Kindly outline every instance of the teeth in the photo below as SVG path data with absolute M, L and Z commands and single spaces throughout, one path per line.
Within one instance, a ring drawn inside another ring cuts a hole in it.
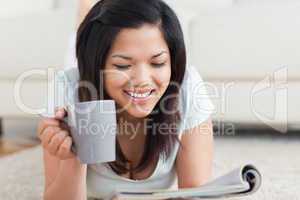
M 146 93 L 141 93 L 143 94 L 139 93 L 136 93 L 128 92 L 129 95 L 135 98 L 143 98 L 148 97 L 151 93 L 151 91 L 150 91 Z

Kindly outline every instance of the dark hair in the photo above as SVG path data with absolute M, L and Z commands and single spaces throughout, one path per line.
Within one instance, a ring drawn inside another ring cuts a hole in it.
M 152 112 L 147 118 L 150 119 L 150 128 L 153 123 L 158 124 L 162 123 L 167 124 L 177 124 L 176 128 L 168 129 L 168 132 L 163 134 L 157 130 L 158 126 L 152 126 L 152 130 L 147 130 L 146 139 L 143 156 L 137 167 L 130 169 L 127 168 L 128 161 L 123 154 L 118 141 L 116 147 L 117 154 L 116 161 L 108 163 L 119 175 L 131 171 L 140 171 L 146 168 L 150 162 L 158 158 L 159 155 L 163 154 L 165 160 L 169 157 L 172 149 L 176 142 L 180 142 L 178 138 L 178 126 L 181 120 L 180 114 L 178 108 L 178 95 L 185 71 L 186 65 L 186 53 L 183 35 L 179 21 L 173 10 L 165 3 L 161 0 L 103 0 L 95 4 L 83 21 L 80 26 L 77 33 L 76 53 L 80 76 L 80 82 L 90 82 L 97 90 L 97 99 L 111 99 L 103 88 L 102 95 L 99 87 L 104 88 L 102 77 L 100 77 L 100 71 L 105 65 L 108 53 L 118 33 L 124 28 L 138 28 L 145 24 L 157 25 L 162 32 L 170 52 L 171 62 L 171 79 L 170 83 L 176 83 L 177 85 L 170 84 L 160 100 L 156 105 Z M 88 88 L 80 87 L 78 90 L 80 101 L 96 100 L 90 95 Z M 170 111 L 176 111 L 171 114 L 162 112 L 161 106 Z

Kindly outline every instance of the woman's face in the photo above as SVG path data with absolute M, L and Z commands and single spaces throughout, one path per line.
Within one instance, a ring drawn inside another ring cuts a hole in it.
M 170 53 L 167 45 L 162 33 L 157 26 L 149 25 L 144 25 L 137 29 L 126 28 L 121 30 L 121 31 L 117 36 L 108 54 L 105 67 L 104 78 L 105 89 L 109 96 L 116 101 L 119 111 L 125 111 L 132 116 L 138 118 L 143 118 L 149 115 L 159 100 L 166 90 L 170 81 L 171 73 L 171 68 Z

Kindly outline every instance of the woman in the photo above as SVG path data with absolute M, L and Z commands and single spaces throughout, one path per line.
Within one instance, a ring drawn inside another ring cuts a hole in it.
M 205 183 L 210 179 L 212 168 L 213 140 L 212 125 L 210 115 L 214 108 L 203 90 L 202 79 L 194 68 L 186 66 L 186 54 L 182 31 L 178 20 L 174 12 L 162 0 L 104 0 L 97 3 L 90 11 L 80 25 L 77 33 L 76 52 L 78 63 L 78 68 L 69 69 L 64 71 L 68 81 L 79 82 L 87 82 L 96 88 L 96 97 L 87 88 L 81 87 L 78 91 L 78 100 L 82 102 L 98 99 L 114 99 L 118 108 L 117 117 L 118 126 L 117 143 L 117 160 L 113 162 L 91 165 L 81 164 L 71 150 L 72 139 L 67 126 L 62 120 L 66 113 L 63 109 L 59 109 L 54 119 L 43 119 L 39 124 L 38 133 L 43 145 L 45 173 L 45 199 L 86 199 L 86 197 L 104 198 L 116 188 L 138 189 L 153 188 L 170 188 L 178 177 L 178 188 L 196 187 Z M 125 123 L 132 125 L 134 129 L 126 130 L 121 126 Z M 199 100 L 199 94 L 205 97 Z

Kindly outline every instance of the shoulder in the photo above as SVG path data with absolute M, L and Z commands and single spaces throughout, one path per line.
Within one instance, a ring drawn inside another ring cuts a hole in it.
M 180 97 L 184 99 L 188 98 L 191 96 L 189 95 L 195 92 L 195 90 L 196 90 L 202 87 L 206 84 L 203 80 L 200 74 L 196 68 L 192 65 L 188 66 L 187 66 L 181 86 L 180 93 Z
M 179 97 L 179 110 L 181 115 L 182 121 L 180 125 L 180 133 L 184 130 L 192 128 L 208 119 L 209 116 L 214 112 L 215 108 L 207 92 L 207 86 L 209 86 L 209 83 L 204 81 L 197 69 L 193 65 L 187 66 L 183 81 L 181 87 Z
M 201 76 L 195 67 L 191 65 L 192 66 L 187 66 L 184 76 L 181 86 L 179 94 L 179 99 L 180 109 L 182 109 L 183 115 L 186 111 L 187 113 L 188 106 L 187 108 L 189 102 L 193 101 L 195 96 L 194 95 L 198 93 L 198 94 L 201 93 L 201 91 L 197 91 L 202 88 L 202 93 L 206 94 L 205 82 L 203 80 Z
M 186 72 L 185 70 L 184 78 L 182 84 L 182 88 L 183 90 L 196 89 L 194 88 L 200 85 L 205 85 L 206 83 L 203 79 L 199 72 L 198 71 L 195 66 L 191 65 L 190 65 L 186 67 Z

